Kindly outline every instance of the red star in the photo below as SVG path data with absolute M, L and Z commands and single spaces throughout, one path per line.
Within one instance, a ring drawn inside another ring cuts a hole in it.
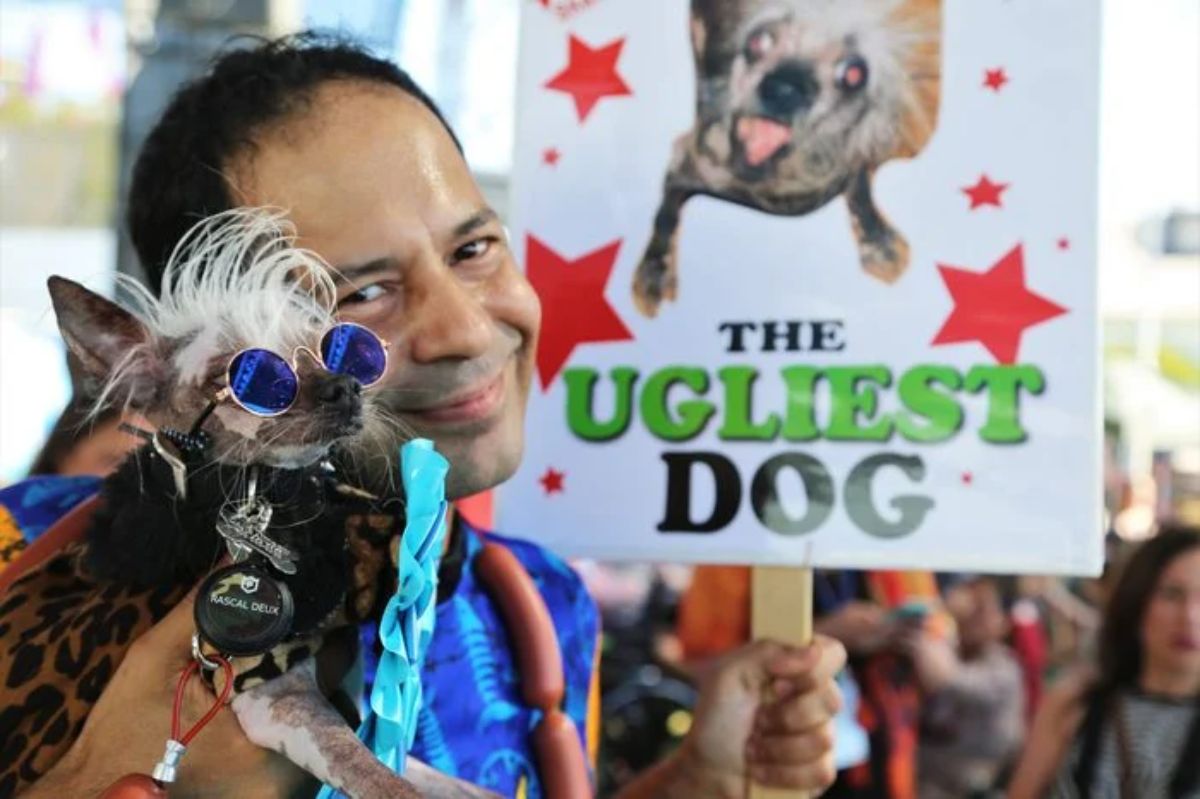
M 604 292 L 622 241 L 618 239 L 598 249 L 572 260 L 564 258 L 533 236 L 528 234 L 526 255 L 527 275 L 540 299 L 542 307 L 542 329 L 536 356 L 538 376 L 543 390 L 548 388 L 570 357 L 576 346 L 583 343 L 620 341 L 632 339 L 632 335 L 605 298 Z
M 969 486 L 973 483 L 974 477 L 970 471 L 966 471 L 961 474 L 961 479 L 963 484 Z
M 551 147 L 544 150 L 542 154 L 543 163 L 550 166 L 555 166 L 561 158 L 561 153 L 555 148 Z
M 1027 328 L 1066 313 L 1066 309 L 1028 290 L 1025 284 L 1023 247 L 1019 243 L 983 274 L 940 264 L 938 268 L 955 304 L 954 308 L 933 340 L 933 345 L 978 341 L 1001 363 L 1010 364 L 1017 361 L 1022 332 Z
M 969 210 L 974 210 L 983 206 L 993 206 L 998 208 L 1002 207 L 1001 194 L 1009 187 L 1009 183 L 994 183 L 983 173 L 976 184 L 961 189 L 970 199 L 970 205 Z
M 569 63 L 564 69 L 544 84 L 545 88 L 561 91 L 572 95 L 580 123 L 584 121 L 599 100 L 607 96 L 627 96 L 633 93 L 616 71 L 616 65 L 625 41 L 624 37 L 615 40 L 597 49 L 593 49 L 572 34 L 569 40 Z
M 985 70 L 985 77 L 983 86 L 992 90 L 998 93 L 1001 89 L 1009 80 L 1009 79 L 1003 67 Z
M 1069 250 L 1070 246 L 1070 241 L 1067 237 L 1063 237 L 1058 239 L 1057 244 L 1058 249 L 1064 251 Z
M 556 493 L 562 493 L 564 490 L 564 483 L 565 473 L 556 470 L 548 467 L 546 471 L 538 481 L 542 486 L 547 496 Z

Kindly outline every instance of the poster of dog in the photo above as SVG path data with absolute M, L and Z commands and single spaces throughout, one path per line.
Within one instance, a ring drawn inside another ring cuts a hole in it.
M 808 14 L 797 13 L 796 3 L 692 0 L 690 32 L 696 75 L 696 119 L 690 131 L 675 141 L 650 241 L 633 277 L 635 303 L 641 314 L 655 316 L 661 303 L 675 298 L 679 279 L 674 245 L 684 204 L 692 196 L 704 194 L 774 214 L 796 216 L 807 214 L 840 197 L 846 202 L 863 270 L 890 284 L 908 267 L 909 249 L 903 234 L 894 229 L 873 202 L 873 173 L 891 159 L 914 157 L 923 149 L 935 128 L 939 101 L 941 0 L 907 0 L 891 3 L 868 2 L 814 3 Z
M 1030 3 L 1002 0 L 591 0 L 586 3 L 529 0 L 523 7 L 511 214 L 512 244 L 543 304 L 524 467 L 498 495 L 500 527 L 533 532 L 566 553 L 594 557 L 861 567 L 1090 572 L 1099 567 L 1100 498 L 1095 243 L 1097 197 L 1099 9 L 1088 0 Z

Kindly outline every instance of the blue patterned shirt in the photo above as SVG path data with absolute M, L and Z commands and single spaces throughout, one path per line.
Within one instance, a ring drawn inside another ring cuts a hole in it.
M 436 626 L 423 671 L 424 705 L 412 754 L 443 772 L 510 797 L 520 795 L 533 799 L 543 796 L 536 773 L 530 735 L 541 714 L 522 703 L 514 654 L 508 643 L 500 612 L 475 576 L 473 564 L 483 546 L 475 534 L 467 534 L 464 569 L 452 596 L 437 606 Z M 590 686 L 599 628 L 596 608 L 577 574 L 562 560 L 536 544 L 487 533 L 489 539 L 510 549 L 526 569 L 545 600 L 558 636 L 564 664 L 566 692 L 564 711 L 575 721 L 582 746 L 586 744 Z M 100 487 L 96 478 L 39 477 L 0 490 L 0 537 L 7 523 L 10 533 L 31 542 L 53 522 Z

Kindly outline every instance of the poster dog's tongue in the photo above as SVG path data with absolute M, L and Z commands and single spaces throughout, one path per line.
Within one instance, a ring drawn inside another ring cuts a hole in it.
M 759 166 L 773 155 L 791 139 L 791 129 L 781 123 L 761 117 L 741 117 L 737 124 L 737 135 L 744 148 L 747 163 L 753 167 Z

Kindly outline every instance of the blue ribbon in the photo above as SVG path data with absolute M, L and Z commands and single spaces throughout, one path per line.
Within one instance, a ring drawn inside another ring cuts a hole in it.
M 399 570 L 396 593 L 390 598 L 380 621 L 379 636 L 383 647 L 369 701 L 369 707 L 358 730 L 358 737 L 371 748 L 380 761 L 399 774 L 404 774 L 407 754 L 413 744 L 423 699 L 420 673 L 434 630 L 438 567 L 445 539 L 447 505 L 444 492 L 444 479 L 450 465 L 428 439 L 416 439 L 401 447 L 401 473 L 406 499 L 406 525 L 399 543 Z M 317 799 L 332 799 L 340 794 L 324 785 Z

